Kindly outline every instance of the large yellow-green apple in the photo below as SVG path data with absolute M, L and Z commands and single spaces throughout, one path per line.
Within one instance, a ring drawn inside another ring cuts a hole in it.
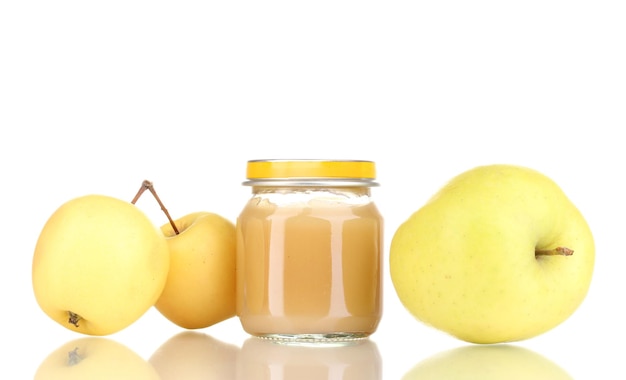
M 182 379 L 189 380 L 236 379 L 238 357 L 240 349 L 235 345 L 223 342 L 205 334 L 195 331 L 184 331 L 169 339 L 156 350 L 149 359 L 149 363 L 153 366 L 163 380 L 175 380 Z
M 511 165 L 488 165 L 474 168 L 456 176 L 424 205 L 399 226 L 392 239 L 390 249 L 390 273 L 396 293 L 407 310 L 424 323 L 469 342 L 480 343 L 494 343 L 523 340 L 544 333 L 567 319 L 579 306 L 586 296 L 592 278 L 595 250 L 591 231 L 583 215 L 555 182 L 545 175 L 533 169 Z
M 87 195 L 70 200 L 59 207 L 46 222 L 37 241 L 32 262 L 32 283 L 36 300 L 45 313 L 64 327 L 74 331 L 90 335 L 108 335 L 124 329 L 142 316 L 156 301 L 164 288 L 169 266 L 169 252 L 165 237 L 143 212 L 134 205 L 116 198 L 102 195 Z
M 569 380 L 573 379 L 565 370 L 549 359 L 531 350 L 517 346 L 503 344 L 501 345 L 471 345 L 456 348 L 436 354 L 420 362 L 403 376 L 401 380 L 439 380 L 443 379 L 466 380 L 474 379 L 489 380 L 525 380 L 529 379 L 538 380 Z
M 73 340 L 62 345 L 47 356 L 38 367 L 34 375 L 34 380 L 70 380 L 74 379 L 81 380 L 87 379 L 94 380 L 124 379 L 133 380 L 160 380 L 159 375 L 152 365 L 132 350 L 118 342 L 102 337 L 88 337 Z
M 170 223 L 161 226 L 170 250 L 170 269 L 164 289 L 155 306 L 158 311 L 171 321 L 181 327 L 189 329 L 205 328 L 234 316 L 236 303 L 235 294 L 235 252 L 235 227 L 233 223 L 218 214 L 206 212 L 195 212 L 174 221 L 179 233 L 175 232 Z

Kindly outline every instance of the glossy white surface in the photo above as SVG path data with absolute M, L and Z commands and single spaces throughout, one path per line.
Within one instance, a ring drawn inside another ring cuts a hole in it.
M 380 3 L 331 1 L 305 2 L 200 2 L 109 1 L 103 3 L 64 1 L 5 1 L 0 4 L 0 127 L 2 265 L 0 271 L 3 377 L 32 378 L 40 364 L 58 347 L 83 337 L 62 328 L 45 316 L 35 303 L 30 282 L 31 255 L 39 232 L 47 217 L 65 200 L 94 191 L 131 200 L 143 179 L 152 180 L 171 213 L 176 216 L 205 209 L 235 219 L 250 193 L 242 184 L 247 159 L 282 158 L 338 158 L 371 159 L 377 163 L 381 186 L 373 192 L 385 219 L 387 248 L 396 228 L 449 178 L 473 166 L 499 162 L 531 166 L 554 178 L 581 209 L 593 229 L 597 247 L 597 265 L 589 295 L 577 312 L 563 324 L 539 337 L 515 344 L 539 355 L 498 347 L 486 349 L 466 344 L 415 321 L 398 302 L 386 270 L 384 318 L 368 344 L 348 350 L 301 350 L 250 341 L 235 318 L 198 332 L 198 349 L 180 356 L 159 348 L 175 345 L 181 330 L 152 310 L 127 329 L 108 337 L 148 361 L 157 355 L 163 361 L 176 363 L 203 378 L 316 379 L 416 379 L 426 367 L 450 368 L 468 358 L 481 365 L 459 369 L 464 375 L 482 375 L 496 363 L 511 377 L 535 364 L 551 372 L 549 361 L 576 379 L 626 378 L 620 344 L 626 339 L 623 305 L 624 276 L 625 150 L 621 131 L 626 123 L 625 12 L 623 2 L 519 1 L 384 2 Z M 146 196 L 137 203 L 159 225 L 166 222 L 156 203 Z M 469 352 L 446 352 L 468 346 Z

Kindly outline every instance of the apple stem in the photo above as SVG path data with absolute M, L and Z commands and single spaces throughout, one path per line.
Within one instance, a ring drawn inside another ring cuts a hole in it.
M 73 366 L 78 364 L 81 362 L 82 358 L 77 351 L 78 351 L 78 347 L 75 347 L 74 349 L 68 352 L 68 363 L 67 361 L 68 366 Z
M 149 190 L 158 203 L 161 209 L 165 214 L 176 235 L 180 234 L 175 224 L 168 211 L 160 199 L 155 190 L 152 181 L 144 180 L 139 190 L 131 202 L 134 205 L 140 197 L 145 191 L 145 190 Z
M 68 311 L 69 316 L 68 321 L 68 323 L 70 323 L 76 327 L 80 327 L 79 326 L 78 322 L 83 318 L 81 316 L 71 311 Z
M 573 255 L 574 251 L 572 249 L 565 247 L 557 247 L 553 249 L 537 250 L 535 250 L 535 256 L 558 256 L 556 255 L 565 256 L 569 256 Z

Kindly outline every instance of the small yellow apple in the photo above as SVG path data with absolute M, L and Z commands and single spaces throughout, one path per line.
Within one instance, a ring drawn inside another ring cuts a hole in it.
M 148 362 L 133 351 L 120 343 L 106 338 L 98 337 L 88 337 L 70 341 L 62 345 L 47 356 L 37 369 L 34 378 L 36 380 L 70 380 L 74 379 L 107 380 L 111 379 L 146 380 L 160 380 L 158 373 Z
M 390 269 L 393 285 L 400 300 L 413 316 L 425 323 L 468 342 L 481 343 L 496 343 L 526 339 L 548 331 L 568 318 L 584 300 L 590 286 L 594 264 L 595 250 L 591 231 L 582 214 L 553 180 L 532 169 L 510 165 L 489 165 L 475 168 L 455 177 L 421 208 L 400 225 L 392 239 L 390 250 Z
M 510 380 L 569 380 L 573 379 L 565 370 L 552 361 L 533 351 L 522 347 L 504 344 L 500 345 L 463 346 L 439 353 L 420 362 L 402 377 L 402 380 L 436 380 L 443 379 L 466 380 L 472 379 L 491 380 L 505 379 Z
M 235 293 L 235 264 L 236 260 L 235 235 L 235 227 L 233 223 L 219 215 L 207 212 L 195 212 L 174 221 L 180 234 L 176 234 L 170 223 L 161 226 L 170 250 L 170 268 L 166 283 L 161 295 L 155 305 L 156 309 L 169 320 L 181 327 L 189 329 L 205 328 L 234 316 L 236 304 Z
M 240 349 L 235 345 L 223 342 L 205 334 L 193 331 L 184 331 L 172 337 L 157 349 L 149 359 L 149 363 L 153 366 L 163 380 L 172 380 L 183 379 L 187 380 L 236 379 L 238 354 Z
M 138 319 L 156 302 L 164 287 L 169 267 L 169 250 L 163 234 L 142 211 L 132 204 L 112 197 L 100 195 L 86 195 L 71 200 L 60 206 L 50 217 L 42 229 L 35 248 L 32 264 L 32 285 L 37 302 L 43 311 L 54 320 L 70 330 L 90 335 L 108 335 L 124 329 Z

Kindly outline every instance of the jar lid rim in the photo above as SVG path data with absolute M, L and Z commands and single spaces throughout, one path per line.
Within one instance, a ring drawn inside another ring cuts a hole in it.
M 337 160 L 315 159 L 271 159 L 267 160 L 248 160 L 246 176 L 248 180 L 254 181 L 263 179 L 264 180 L 307 179 L 311 180 L 320 179 L 337 179 L 370 181 L 376 178 L 376 170 L 374 161 L 362 160 Z

